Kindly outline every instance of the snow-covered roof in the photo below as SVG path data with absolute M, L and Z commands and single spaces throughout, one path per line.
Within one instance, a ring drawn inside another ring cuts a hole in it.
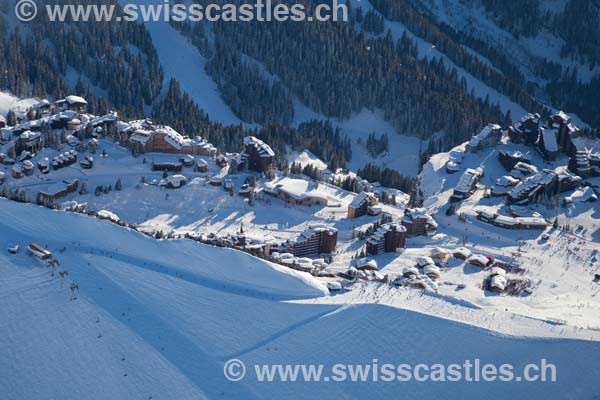
M 431 250 L 431 256 L 433 257 L 441 255 L 443 256 L 447 255 L 451 253 L 449 249 L 441 247 L 436 247 Z
M 518 122 L 522 124 L 528 122 L 526 121 L 532 120 L 537 122 L 540 118 L 540 114 L 537 113 L 533 114 L 529 113 L 520 118 L 522 119 Z
M 544 227 L 548 225 L 544 218 L 536 217 L 513 217 L 502 215 L 497 215 L 494 222 L 501 225 L 508 226 L 519 226 L 523 225 Z
M 488 124 L 476 135 L 473 136 L 468 143 L 470 147 L 477 147 L 480 143 L 482 141 L 487 140 L 490 135 L 499 131 L 501 128 L 499 125 L 495 124 Z
M 516 170 L 523 172 L 527 174 L 534 174 L 539 172 L 539 169 L 534 165 L 520 161 L 513 167 L 515 171 Z
M 446 164 L 446 166 L 447 170 L 456 172 L 457 171 L 460 169 L 460 164 L 454 161 L 448 161 Z
M 509 176 L 502 176 L 496 180 L 496 185 L 502 186 L 504 187 L 509 186 L 513 186 L 519 183 L 520 181 L 519 179 Z
M 21 139 L 27 141 L 31 141 L 36 140 L 41 137 L 41 133 L 39 132 L 33 132 L 28 130 L 28 131 L 23 132 L 19 137 Z
M 551 115 L 550 118 L 551 119 L 554 121 L 558 121 L 561 123 L 570 123 L 571 119 L 566 113 L 561 110 Z
M 132 141 L 142 143 L 140 144 L 145 144 L 150 138 L 151 137 L 153 132 L 151 131 L 141 129 L 137 129 L 134 133 L 135 134 L 131 135 L 129 139 Z
M 509 193 L 510 197 L 514 199 L 518 199 L 526 196 L 536 188 L 540 186 L 545 186 L 549 184 L 554 180 L 556 176 L 555 172 L 551 170 L 546 169 L 532 176 L 528 177 L 512 189 Z
M 557 133 L 557 128 L 542 128 L 541 131 L 544 147 L 547 151 L 552 152 L 558 152 Z
M 187 178 L 185 176 L 178 174 L 169 176 L 166 178 L 167 182 L 179 184 L 182 182 L 188 181 L 187 180 Z
M 362 192 L 355 196 L 353 200 L 351 202 L 349 206 L 353 208 L 359 208 L 366 202 L 371 202 L 372 194 L 362 191 Z
M 64 100 L 68 103 L 72 105 L 73 104 L 87 104 L 87 102 L 83 97 L 72 95 L 68 95 Z
M 562 169 L 556 169 L 555 171 L 560 182 L 566 181 L 571 182 L 581 182 L 582 180 L 583 179 L 579 176 L 569 171 L 565 168 L 560 168 Z
M 51 104 L 48 100 L 44 99 L 35 104 L 31 107 L 34 111 L 35 110 L 43 108 L 46 108 L 50 106 Z
M 309 197 L 321 199 L 327 201 L 328 199 L 328 195 L 318 189 L 314 189 L 314 187 L 310 181 L 303 179 L 299 179 L 284 177 L 264 184 L 264 186 L 267 192 L 275 193 L 275 194 L 281 191 L 297 200 L 302 200 Z
M 377 262 L 373 259 L 369 258 L 363 258 L 356 260 L 355 265 L 356 269 L 366 269 L 379 270 Z
M 265 143 L 261 140 L 253 136 L 248 136 L 244 138 L 244 145 L 249 146 L 254 146 L 261 157 L 274 157 L 275 155 L 274 151 L 272 150 L 270 146 Z
M 310 225 L 306 230 L 305 229 L 301 235 L 302 237 L 308 238 L 312 237 L 314 234 L 319 233 L 328 233 L 333 234 L 337 233 L 337 229 L 333 227 L 331 227 L 321 224 L 316 224 L 314 225 Z
M 473 188 L 478 179 L 483 175 L 483 170 L 480 168 L 475 169 L 469 168 L 463 173 L 455 189 L 455 191 L 462 193 L 466 193 L 470 192 Z
M 99 218 L 102 219 L 107 219 L 114 222 L 118 222 L 119 221 L 119 217 L 114 213 L 110 211 L 106 210 L 101 210 L 96 213 Z
M 423 267 L 423 272 L 425 275 L 429 275 L 431 274 L 439 276 L 440 272 L 440 268 L 434 265 L 429 264 Z
M 169 126 L 158 126 L 155 131 L 158 134 L 163 133 L 165 141 L 175 148 L 181 150 L 185 146 L 189 146 L 192 142 L 190 138 L 185 138 L 175 130 Z
M 543 216 L 538 212 L 531 208 L 519 206 L 517 205 L 511 205 L 509 208 L 510 213 L 514 216 L 517 217 L 535 217 L 542 218 Z
M 490 287 L 493 288 L 497 289 L 501 291 L 504 291 L 506 287 L 506 282 L 507 284 L 506 278 L 502 275 L 493 275 L 495 276 L 491 277 L 490 283 Z
M 594 201 L 598 199 L 598 198 L 592 187 L 587 186 L 581 189 L 576 190 L 572 195 L 564 198 L 567 203 L 571 203 L 575 200 L 581 202 Z
M 60 182 L 59 183 L 55 183 L 49 186 L 45 189 L 40 191 L 40 193 L 50 196 L 54 196 L 66 190 L 66 186 L 64 183 Z
M 428 265 L 435 265 L 435 264 L 432 258 L 427 256 L 422 256 L 417 259 L 417 265 L 422 268 Z
M 89 122 L 94 127 L 103 123 L 108 122 L 112 122 L 117 120 L 118 116 L 119 115 L 115 112 L 111 112 L 107 114 L 106 115 L 92 118 Z
M 488 220 L 493 220 L 496 216 L 497 214 L 487 210 L 483 209 L 484 210 L 478 210 L 476 211 L 478 215 Z
M 489 261 L 488 257 L 484 255 L 478 254 L 473 254 L 468 258 L 468 262 L 470 263 L 474 263 L 482 265 L 487 265 Z
M 453 252 L 453 254 L 457 254 L 463 256 L 463 258 L 468 258 L 471 256 L 472 252 L 468 249 L 464 247 L 458 247 L 460 248 L 456 248 Z
M 429 215 L 426 208 L 407 208 L 404 212 L 403 221 L 410 223 L 415 219 L 425 219 L 428 225 L 434 228 L 438 227 L 437 223 L 431 215 Z
M 500 125 L 494 124 L 487 124 L 477 135 L 478 137 L 483 140 L 488 138 L 488 137 L 491 133 L 499 131 L 501 129 Z

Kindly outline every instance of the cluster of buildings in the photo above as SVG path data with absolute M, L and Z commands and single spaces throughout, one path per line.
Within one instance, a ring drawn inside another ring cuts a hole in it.
M 532 146 L 536 146 L 544 157 L 551 161 L 556 160 L 559 154 L 563 153 L 570 157 L 569 170 L 583 177 L 600 176 L 600 153 L 593 152 L 581 130 L 573 124 L 571 118 L 561 111 L 550 115 L 544 123 L 539 114 L 528 114 L 508 129 L 509 138 L 514 143 L 522 143 Z
M 521 205 L 538 202 L 544 196 L 549 198 L 561 193 L 575 189 L 582 185 L 582 178 L 569 172 L 565 169 L 549 170 L 551 169 L 545 169 L 527 177 L 515 185 L 507 194 L 507 201 L 512 204 L 517 204 Z
M 568 168 L 560 167 L 553 170 L 549 169 L 539 170 L 526 155 L 519 151 L 502 150 L 498 152 L 498 161 L 509 173 L 496 181 L 490 193 L 493 196 L 506 196 L 509 203 L 516 204 L 525 204 L 538 202 L 544 198 L 552 199 L 560 193 L 579 188 L 584 184 L 582 178 L 600 175 L 600 153 L 594 153 L 591 149 L 598 144 L 594 139 L 585 137 L 580 129 L 573 124 L 570 117 L 561 111 L 551 115 L 544 121 L 539 114 L 528 114 L 507 129 L 508 137 L 514 143 L 520 143 L 536 148 L 547 161 L 556 160 L 559 154 L 563 153 L 570 157 Z M 500 141 L 502 134 L 501 126 L 490 124 L 485 127 L 466 144 L 465 152 L 474 152 L 494 146 Z M 484 171 L 480 168 L 468 168 L 464 172 L 454 190 L 451 201 L 458 201 L 466 199 L 475 191 Z M 448 174 L 460 171 L 464 152 L 457 150 L 451 152 L 446 167 Z
M 435 234 L 437 231 L 438 224 L 425 208 L 406 208 L 403 217 L 399 222 L 394 222 L 382 224 L 367 240 L 366 249 L 367 253 L 371 255 L 375 255 L 386 252 L 401 252 L 406 246 L 406 238 L 423 235 L 428 236 Z

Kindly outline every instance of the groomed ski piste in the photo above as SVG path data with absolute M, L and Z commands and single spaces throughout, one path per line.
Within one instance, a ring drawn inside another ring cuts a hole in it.
M 5 399 L 186 399 L 225 398 L 229 399 L 337 397 L 346 398 L 472 398 L 593 399 L 598 393 L 596 365 L 600 347 L 597 341 L 510 336 L 420 313 L 376 303 L 363 296 L 333 305 L 322 283 L 307 274 L 286 269 L 242 253 L 183 240 L 155 240 L 134 231 L 92 217 L 0 200 L 0 241 L 4 244 L 21 244 L 22 250 L 15 254 L 0 252 L 0 348 L 0 385 Z M 461 363 L 468 359 L 497 364 L 510 363 L 517 369 L 543 359 L 557 366 L 557 382 L 309 382 L 258 382 L 252 369 L 253 364 L 371 364 L 375 358 L 380 364 Z M 248 365 L 247 377 L 238 383 L 225 380 L 223 364 L 234 357 Z M 60 263 L 53 269 L 24 250 L 32 241 L 48 248 Z M 547 328 L 537 320 L 530 327 L 538 326 L 540 333 Z M 72 296 L 72 283 L 79 287 Z M 63 279 L 59 272 L 69 272 Z

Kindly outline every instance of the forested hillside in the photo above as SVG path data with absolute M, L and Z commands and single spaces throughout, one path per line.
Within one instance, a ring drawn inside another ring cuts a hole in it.
M 433 0 L 370 0 L 364 9 L 352 3 L 349 22 L 308 23 L 304 22 L 174 23 L 171 27 L 186 37 L 206 60 L 204 73 L 215 82 L 219 95 L 240 120 L 263 127 L 258 134 L 283 149 L 286 144 L 303 145 L 328 162 L 343 166 L 351 157 L 350 145 L 342 132 L 336 132 L 331 124 L 312 122 L 290 129 L 300 102 L 319 118 L 344 120 L 364 110 L 379 110 L 396 132 L 428 140 L 424 147 L 439 151 L 461 142 L 490 121 L 507 125 L 514 116 L 502 112 L 495 98 L 476 94 L 463 75 L 467 72 L 480 84 L 503 95 L 527 111 L 544 113 L 549 105 L 566 109 L 593 125 L 600 125 L 600 78 L 593 71 L 600 63 L 600 7 L 591 0 L 567 0 L 552 7 L 538 0 L 500 2 L 495 0 L 447 1 L 444 5 L 460 11 L 467 8 L 512 37 L 505 49 L 476 30 L 476 24 L 455 24 Z M 144 25 L 130 22 L 50 23 L 41 18 L 30 24 L 7 23 L 12 16 L 13 0 L 0 0 L 0 88 L 21 97 L 33 96 L 59 98 L 71 92 L 88 98 L 91 111 L 99 113 L 116 108 L 125 116 L 148 115 L 172 124 L 184 133 L 209 135 L 211 141 L 227 151 L 238 151 L 239 138 L 248 128 L 221 125 L 202 110 L 177 82 L 165 82 L 163 69 L 152 38 Z M 542 33 L 562 40 L 559 55 L 565 59 L 534 57 L 526 69 L 507 49 L 526 40 L 534 41 Z M 422 57 L 415 38 L 431 43 L 443 57 Z M 364 136 L 369 156 L 375 159 L 388 147 Z M 403 35 L 393 35 L 387 28 L 391 22 L 407 28 Z M 373 129 L 383 139 L 393 142 L 395 133 Z M 97 0 L 67 1 L 72 4 L 98 4 Z M 585 64 L 589 71 L 587 80 L 577 63 Z M 316 0 L 301 0 L 310 8 L 316 4 Z M 293 139 L 301 131 L 307 138 L 301 140 Z M 116 0 L 101 0 L 102 4 L 117 4 Z
M 80 22 L 52 23 L 40 17 L 33 23 L 9 29 L 8 19 L 13 18 L 11 2 L 2 0 L 0 19 L 0 67 L 3 72 L 0 78 L 0 88 L 8 90 L 21 97 L 33 96 L 59 98 L 76 89 L 90 100 L 92 110 L 102 111 L 110 106 L 132 115 L 139 113 L 145 105 L 150 105 L 160 90 L 162 81 L 162 71 L 150 38 L 143 26 L 132 22 L 107 23 L 95 22 Z M 96 0 L 72 1 L 61 1 L 56 3 L 97 4 Z M 80 83 L 66 81 L 70 71 Z
M 600 122 L 600 116 L 598 112 L 600 85 L 598 69 L 600 65 L 600 4 L 592 0 L 571 0 L 547 2 L 539 0 L 516 1 L 472 0 L 444 2 L 442 7 L 435 0 L 371 0 L 372 4 L 390 18 L 399 18 L 412 30 L 416 20 L 429 28 L 423 34 L 435 32 L 436 28 L 446 34 L 451 42 L 445 44 L 444 52 L 455 62 L 476 75 L 476 70 L 453 57 L 453 52 L 447 48 L 471 48 L 492 62 L 494 71 L 478 76 L 489 85 L 510 96 L 531 111 L 535 108 L 527 105 L 520 96 L 540 98 L 554 106 L 577 114 L 588 123 L 597 126 Z M 435 35 L 435 44 L 444 43 L 443 35 Z M 392 17 L 389 10 L 396 10 Z M 490 24 L 495 25 L 496 29 L 490 29 Z M 509 36 L 501 35 L 508 31 Z
M 415 45 L 406 35 L 396 42 L 388 32 L 374 38 L 364 31 L 381 32 L 382 18 L 374 13 L 362 13 L 351 9 L 352 23 L 259 23 L 216 23 L 211 27 L 216 40 L 208 70 L 223 90 L 225 100 L 244 121 L 264 123 L 273 122 L 273 110 L 278 106 L 279 123 L 291 119 L 290 96 L 295 96 L 312 110 L 328 117 L 346 118 L 364 108 L 379 108 L 399 132 L 426 138 L 439 131 L 445 132 L 445 143 L 458 143 L 487 121 L 502 121 L 504 116 L 491 100 L 480 100 L 467 91 L 466 83 L 440 60 L 418 59 Z M 206 55 L 206 29 L 195 29 L 190 26 L 179 26 Z M 268 75 L 276 77 L 273 82 L 248 58 L 261 63 Z M 278 105 L 272 103 L 273 95 L 281 99 Z M 272 96 L 258 96 L 255 94 L 271 92 Z
M 220 149 L 227 151 L 239 151 L 244 137 L 250 135 L 256 136 L 270 144 L 276 153 L 278 165 L 282 168 L 286 166 L 285 154 L 287 146 L 299 151 L 308 150 L 329 164 L 330 168 L 335 169 L 346 166 L 346 162 L 352 157 L 349 140 L 343 136 L 339 129 L 333 128 L 329 122 L 323 121 L 309 121 L 301 124 L 296 128 L 270 124 L 257 129 L 251 129 L 238 125 L 225 126 L 216 122 L 210 122 L 205 112 L 182 91 L 177 81 L 171 81 L 167 95 L 155 105 L 152 117 L 170 125 L 178 131 L 189 136 L 195 136 L 201 134 Z

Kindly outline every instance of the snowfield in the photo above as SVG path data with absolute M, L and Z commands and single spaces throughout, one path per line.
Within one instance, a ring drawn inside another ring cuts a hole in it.
M 52 277 L 52 270 L 22 250 L 16 255 L 1 251 L 0 298 L 0 347 L 0 384 L 5 399 L 104 399 L 108 398 L 179 399 L 225 398 L 229 399 L 330 397 L 359 398 L 389 398 L 401 392 L 407 397 L 460 399 L 470 397 L 516 398 L 525 391 L 531 399 L 593 398 L 597 391 L 597 372 L 594 368 L 600 346 L 598 342 L 571 340 L 551 340 L 506 336 L 414 312 L 375 304 L 320 304 L 343 296 L 312 298 L 325 294 L 322 286 L 307 274 L 284 271 L 244 254 L 185 241 L 158 241 L 104 221 L 85 216 L 0 200 L 0 239 L 3 245 L 18 243 L 23 248 L 32 241 L 48 246 L 60 264 Z M 331 367 L 334 363 L 371 364 L 375 358 L 384 363 L 446 363 L 478 358 L 485 362 L 513 363 L 516 369 L 544 358 L 557 366 L 557 383 L 421 383 L 417 382 L 319 383 L 259 383 L 251 367 L 244 381 L 233 383 L 223 378 L 223 363 L 233 357 L 243 360 L 248 367 L 256 363 L 316 363 Z M 80 287 L 75 300 L 69 301 L 72 282 Z M 69 271 L 62 285 L 58 271 Z M 307 299 L 294 302 L 284 301 L 301 297 Z
M 16 97 L 10 93 L 2 91 L 0 91 L 0 115 L 5 117 L 9 110 L 24 112 L 28 111 L 28 108 L 37 103 L 40 100 L 33 98 L 25 99 L 21 99 Z

